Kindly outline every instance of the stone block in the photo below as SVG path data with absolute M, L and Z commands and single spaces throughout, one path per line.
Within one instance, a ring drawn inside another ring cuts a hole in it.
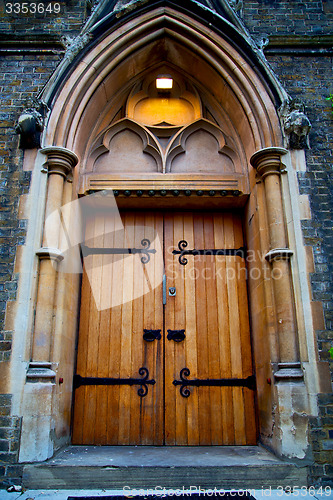
M 333 439 L 327 439 L 329 440 L 324 440 L 321 442 L 323 450 L 333 450 Z
M 319 394 L 318 397 L 318 402 L 320 405 L 325 404 L 333 404 L 333 395 L 332 393 L 330 394 Z
M 324 473 L 327 475 L 329 475 L 333 477 L 333 465 L 324 465 Z
M 15 464 L 17 461 L 17 454 L 15 453 L 4 452 L 0 452 L 0 463 L 5 464 Z
M 19 465 L 9 465 L 7 466 L 6 467 L 6 473 L 5 473 L 7 477 L 16 478 L 18 478 L 22 477 L 23 473 L 23 466 Z
M 52 443 L 50 441 L 50 436 L 53 429 L 53 420 L 51 416 L 24 416 L 22 428 L 20 454 L 19 456 L 20 462 L 40 461 L 44 461 L 51 457 L 53 453 Z
M 8 440 L 0 439 L 0 452 L 5 452 L 9 451 L 9 444 Z

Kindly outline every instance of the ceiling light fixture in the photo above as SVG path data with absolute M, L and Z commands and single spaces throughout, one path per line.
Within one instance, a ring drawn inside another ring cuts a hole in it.
M 165 90 L 169 90 L 173 88 L 173 80 L 171 76 L 169 75 L 159 75 L 156 79 L 156 88 L 159 89 Z

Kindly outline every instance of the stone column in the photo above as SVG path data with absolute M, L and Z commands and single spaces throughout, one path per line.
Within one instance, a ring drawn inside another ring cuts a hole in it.
M 44 227 L 42 247 L 36 252 L 40 260 L 36 308 L 31 360 L 27 374 L 27 381 L 54 381 L 55 373 L 52 369 L 50 358 L 52 339 L 54 304 L 57 270 L 57 265 L 63 258 L 62 254 L 58 247 L 60 228 L 60 220 L 58 216 L 52 217 L 52 221 L 48 218 L 53 212 L 57 214 L 62 204 L 65 178 L 72 173 L 72 170 L 78 162 L 77 156 L 69 150 L 61 147 L 48 147 L 40 151 L 47 156 L 46 164 L 48 175 L 48 180 Z
M 303 375 L 299 359 L 299 351 L 294 299 L 291 275 L 290 259 L 293 253 L 288 247 L 286 224 L 283 207 L 280 176 L 282 166 L 281 157 L 288 152 L 284 148 L 272 147 L 260 150 L 252 156 L 251 163 L 264 181 L 270 244 L 270 250 L 265 257 L 272 267 L 271 271 L 277 319 L 277 329 L 279 348 L 279 359 L 278 368 L 275 373 L 276 380 L 289 380 L 302 379 Z

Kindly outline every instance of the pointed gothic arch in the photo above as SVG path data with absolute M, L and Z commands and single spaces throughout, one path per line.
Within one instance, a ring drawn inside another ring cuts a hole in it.
M 277 215 L 279 228 L 285 227 L 279 177 L 282 166 L 281 158 L 287 151 L 283 149 L 283 133 L 277 109 L 287 98 L 260 53 L 236 25 L 188 0 L 180 8 L 174 1 L 160 0 L 141 4 L 137 8 L 113 13 L 107 11 L 107 2 L 103 2 L 83 31 L 78 53 L 69 52 L 41 96 L 51 109 L 43 137 L 44 153 L 47 157 L 48 171 L 57 188 L 56 201 L 59 205 L 97 187 L 81 183 L 92 148 L 96 159 L 107 153 L 111 139 L 126 128 L 136 135 L 158 164 L 159 146 L 152 134 L 126 117 L 126 103 L 136 85 L 165 66 L 195 88 L 202 102 L 201 129 L 210 134 L 226 154 L 243 171 L 244 181 L 238 185 L 236 176 L 220 180 L 221 184 L 205 185 L 206 192 L 214 193 L 219 185 L 222 192 L 235 193 L 233 198 L 228 196 L 217 206 L 243 209 L 248 247 L 259 254 L 249 266 L 249 271 L 256 267 L 264 274 L 269 271 L 269 260 L 289 279 L 287 238 L 273 232 L 272 211 Z M 267 382 L 272 377 L 272 365 L 282 379 L 290 380 L 290 373 L 294 373 L 294 380 L 301 381 L 303 376 L 299 366 L 299 355 L 292 312 L 292 292 L 289 284 L 289 294 L 282 304 L 272 282 L 262 279 L 259 284 L 253 281 L 249 287 L 251 302 L 253 341 L 256 363 L 261 441 L 283 454 L 288 441 L 272 419 L 272 403 L 279 405 L 279 389 L 272 390 Z M 55 321 L 57 345 L 50 348 L 48 355 L 59 352 L 61 340 L 68 337 L 73 349 L 76 332 L 77 302 L 79 291 L 78 279 L 73 289 L 66 291 L 65 278 L 57 280 L 55 300 L 68 301 L 72 316 L 67 332 L 62 331 L 64 320 Z M 22 460 L 48 458 L 52 452 L 52 446 L 45 447 L 41 442 L 47 434 L 48 444 L 52 442 L 53 414 L 50 408 L 49 429 L 35 442 L 43 450 L 32 457 L 23 436 L 32 430 L 23 428 Z M 66 416 L 59 417 L 63 441 L 70 437 L 71 383 L 67 383 L 67 395 L 61 400 Z M 34 371 L 44 369 L 45 378 L 55 379 L 52 361 L 37 358 L 29 367 Z M 195 130 L 195 121 L 179 133 L 180 145 L 186 150 L 186 141 Z M 41 259 L 49 258 L 61 264 L 62 255 L 43 247 L 38 254 Z M 278 327 L 278 315 L 290 301 L 285 327 Z M 286 340 L 289 329 L 293 336 L 285 350 L 281 349 L 277 332 L 280 328 L 279 335 Z M 167 189 L 175 188 L 178 181 L 181 189 L 188 189 L 188 180 L 178 178 Z M 66 360 L 66 373 L 70 376 L 75 361 L 73 355 L 71 360 Z M 117 180 L 118 184 L 99 184 L 99 189 L 106 187 L 119 189 L 123 180 Z M 148 178 L 144 189 L 157 186 Z M 277 192 L 273 189 L 270 175 L 274 176 Z M 45 391 L 40 394 L 40 400 L 50 395 Z M 214 16 L 214 29 L 210 22 L 210 16 Z M 186 6 L 194 7 L 191 16 Z M 55 205 L 54 196 L 49 205 Z M 60 288 L 64 295 L 59 298 Z
M 265 147 L 282 145 L 282 135 L 276 109 L 287 97 L 276 82 L 276 91 L 280 102 L 276 102 L 272 91 L 258 69 L 260 58 L 252 49 L 252 61 L 218 33 L 213 33 L 210 28 L 187 15 L 181 14 L 171 7 L 157 8 L 141 15 L 136 11 L 135 27 L 131 20 L 109 33 L 105 32 L 101 40 L 97 40 L 87 53 L 68 66 L 65 78 L 64 68 L 60 68 L 53 84 L 46 88 L 43 97 L 52 107 L 44 140 L 45 145 L 55 145 L 60 144 L 71 149 L 81 148 L 83 121 L 90 133 L 92 127 L 86 126 L 101 121 L 100 112 L 110 105 L 113 98 L 119 100 L 121 95 L 128 92 L 141 74 L 149 72 L 156 66 L 167 63 L 182 72 L 189 80 L 198 84 L 209 97 L 214 96 L 224 114 L 244 144 L 245 133 L 249 147 L 249 157 L 255 151 Z M 235 37 L 239 38 L 239 33 L 235 31 Z M 56 94 L 51 93 L 58 86 Z

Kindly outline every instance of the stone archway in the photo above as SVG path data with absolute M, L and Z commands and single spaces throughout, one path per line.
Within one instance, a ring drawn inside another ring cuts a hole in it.
M 288 329 L 296 323 L 289 260 L 291 255 L 284 230 L 285 220 L 280 178 L 283 167 L 282 158 L 287 151 L 283 150 L 283 136 L 276 106 L 286 97 L 280 87 L 269 82 L 233 44 L 195 19 L 170 7 L 158 7 L 140 14 L 96 39 L 80 58 L 74 59 L 72 67 L 68 66 L 65 79 L 62 67 L 43 95 L 52 106 L 43 140 L 48 176 L 47 206 L 57 209 L 66 202 L 76 198 L 82 184 L 82 172 L 91 146 L 106 127 L 124 117 L 123 107 L 136 84 L 166 65 L 197 89 L 204 104 L 204 119 L 215 123 L 227 136 L 232 138 L 243 177 L 242 189 L 233 189 L 234 193 L 221 181 L 220 188 L 228 194 L 217 206 L 239 206 L 243 207 L 248 247 L 254 257 L 248 270 L 255 270 L 249 284 L 254 356 L 257 378 L 259 419 L 261 440 L 280 454 L 293 454 L 293 445 L 288 434 L 295 413 L 302 409 L 304 414 L 310 411 L 300 361 L 296 328 Z M 52 455 L 53 447 L 69 440 L 74 350 L 78 310 L 79 280 L 58 273 L 57 285 L 47 286 L 49 277 L 45 275 L 46 287 L 41 274 L 37 296 L 43 297 L 45 305 L 38 298 L 36 325 L 40 320 L 48 350 L 36 356 L 39 341 L 35 328 L 28 342 L 35 346 L 28 370 L 27 383 L 22 387 L 23 399 L 21 410 L 23 417 L 21 460 L 45 459 Z M 60 234 L 53 228 L 54 244 L 52 248 L 43 246 L 38 253 L 41 260 L 61 261 Z M 284 274 L 284 285 L 290 292 L 285 298 L 275 286 L 270 262 Z M 294 454 L 304 454 L 306 447 L 306 416 Z M 44 408 L 42 433 L 31 404 L 32 399 Z M 285 402 L 297 399 L 297 405 L 286 415 L 282 414 Z M 36 450 L 30 452 L 27 437 L 29 433 L 35 436 Z M 286 348 L 285 337 L 292 331 L 292 349 Z M 45 319 L 45 310 L 55 312 L 55 319 L 49 322 Z M 278 408 L 278 416 L 271 416 L 274 405 Z M 60 195 L 55 196 L 52 184 L 56 184 Z M 131 190 L 126 183 L 121 185 L 122 190 Z M 251 57 L 261 66 L 254 52 Z M 61 378 L 65 385 L 54 384 Z M 169 189 L 177 189 L 176 180 Z M 270 203 L 274 196 L 278 205 Z M 281 230 L 272 230 L 276 223 Z M 48 231 L 46 219 L 44 231 Z

